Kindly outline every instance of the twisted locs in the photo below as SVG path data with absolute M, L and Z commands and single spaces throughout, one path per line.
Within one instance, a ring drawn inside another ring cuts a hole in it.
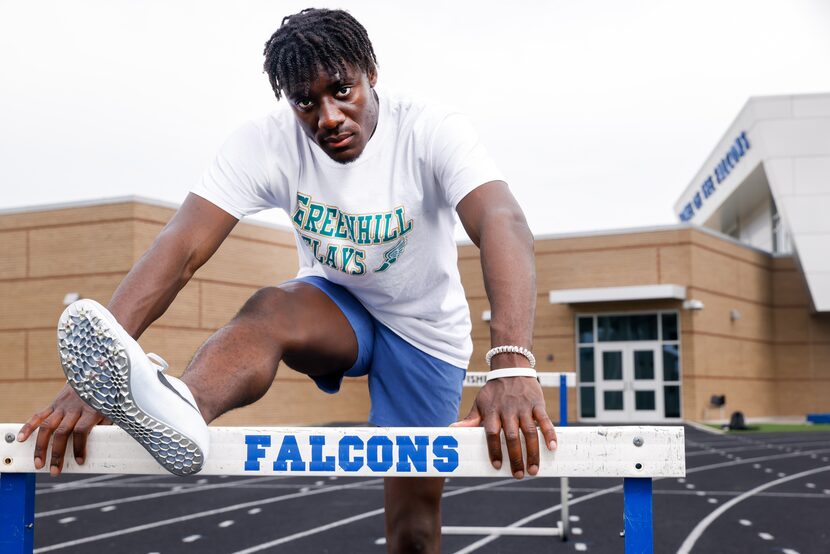
M 310 8 L 283 18 L 281 25 L 266 42 L 264 52 L 265 59 L 263 67 L 278 101 L 286 91 L 308 93 L 310 86 L 321 70 L 331 75 L 348 73 L 349 68 L 359 69 L 371 77 L 376 73 L 377 59 L 365 28 L 346 11 Z

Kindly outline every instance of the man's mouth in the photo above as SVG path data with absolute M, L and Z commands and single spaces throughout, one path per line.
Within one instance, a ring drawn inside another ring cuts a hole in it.
M 342 133 L 337 135 L 329 137 L 324 138 L 323 141 L 328 147 L 334 149 L 338 149 L 343 148 L 349 145 L 352 141 L 354 137 L 354 133 Z

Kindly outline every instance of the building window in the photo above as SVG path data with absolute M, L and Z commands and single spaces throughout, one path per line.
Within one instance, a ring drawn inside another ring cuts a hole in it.
M 777 209 L 777 207 L 774 201 L 772 201 L 771 209 L 772 229 L 772 252 L 778 254 L 789 254 L 792 250 L 790 239 L 785 226 Z

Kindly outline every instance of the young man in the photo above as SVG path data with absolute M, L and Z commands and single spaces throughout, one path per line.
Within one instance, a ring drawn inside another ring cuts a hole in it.
M 23 441 L 38 428 L 34 463 L 41 468 L 52 437 L 51 471 L 60 473 L 69 435 L 73 435 L 74 455 L 82 464 L 88 432 L 106 416 L 127 430 L 170 471 L 182 475 L 197 472 L 209 452 L 206 423 L 231 409 L 256 401 L 269 389 L 280 361 L 310 376 L 322 390 L 336 393 L 344 376 L 368 375 L 372 405 L 369 422 L 384 426 L 446 426 L 457 419 L 463 377 L 472 351 L 469 314 L 457 267 L 453 209 L 479 249 L 491 311 L 492 370 L 504 369 L 482 388 L 462 426 L 484 425 L 493 466 L 502 465 L 500 433 L 504 430 L 510 467 L 516 478 L 539 471 L 538 422 L 547 448 L 555 448 L 555 431 L 546 413 L 541 387 L 533 377 L 531 347 L 535 300 L 533 239 L 518 205 L 469 125 L 460 116 L 396 96 L 376 93 L 376 58 L 365 29 L 345 11 L 310 9 L 285 18 L 265 47 L 265 68 L 277 98 L 287 96 L 289 107 L 246 125 L 229 138 L 199 184 L 115 292 L 107 309 L 87 299 L 68 307 L 59 324 L 59 348 L 68 383 L 50 407 L 31 417 L 18 435 Z M 277 205 L 292 217 L 300 262 L 298 279 L 256 292 L 233 319 L 201 346 L 180 380 L 163 375 L 164 361 L 145 354 L 134 340 L 162 314 L 199 267 L 209 259 L 240 218 Z M 388 478 L 385 485 L 386 529 L 390 552 L 439 551 L 442 478 Z M 520 434 L 525 436 L 527 462 L 522 451 Z

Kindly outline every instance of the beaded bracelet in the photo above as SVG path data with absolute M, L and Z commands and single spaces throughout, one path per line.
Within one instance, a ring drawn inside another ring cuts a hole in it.
M 534 356 L 531 351 L 520 346 L 510 345 L 505 345 L 492 348 L 486 353 L 485 358 L 486 364 L 490 367 L 492 358 L 496 355 L 502 353 L 517 353 L 522 355 L 527 358 L 530 363 L 531 368 L 535 368 L 536 361 Z

